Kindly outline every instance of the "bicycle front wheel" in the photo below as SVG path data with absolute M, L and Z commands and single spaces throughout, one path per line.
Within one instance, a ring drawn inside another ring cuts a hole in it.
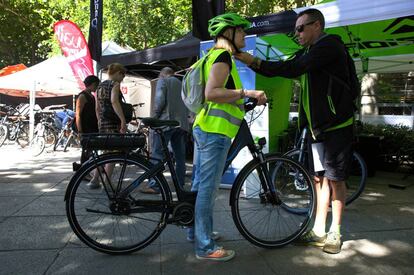
M 45 147 L 50 148 L 56 143 L 57 137 L 55 131 L 52 127 L 46 125 L 45 128 L 45 134 L 44 132 L 45 140 Z
M 34 156 L 38 156 L 44 151 L 45 147 L 45 138 L 42 136 L 40 136 L 36 134 L 35 135 L 31 142 L 30 142 L 32 154 Z
M 298 163 L 288 158 L 281 157 L 278 155 L 270 154 L 265 156 L 265 164 L 260 164 L 259 160 L 254 160 L 248 163 L 240 172 L 234 184 L 231 195 L 231 204 L 233 219 L 239 231 L 247 240 L 255 245 L 266 248 L 275 248 L 283 246 L 290 243 L 302 234 L 311 220 L 314 209 L 315 195 L 312 182 L 306 170 Z M 269 198 L 269 192 L 275 192 L 281 202 L 272 202 Z M 299 177 L 302 183 L 307 188 L 298 188 L 296 181 Z M 270 179 L 270 183 L 265 183 L 264 178 Z
M 16 138 L 17 143 L 22 147 L 20 148 L 25 148 L 29 143 L 29 123 L 27 122 L 23 122 L 20 126 L 20 128 L 18 134 Z
M 0 124 L 0 148 L 4 143 L 5 141 L 8 137 L 8 127 L 6 125 L 2 124 Z
M 160 194 L 144 194 L 139 191 L 140 187 L 148 182 L 148 177 L 137 181 L 137 179 L 149 170 L 150 164 L 140 158 L 136 157 L 114 154 L 99 157 L 96 161 L 91 160 L 84 164 L 82 168 L 75 173 L 68 186 L 65 197 L 66 203 L 66 211 L 69 223 L 74 232 L 80 240 L 90 247 L 98 251 L 110 254 L 124 254 L 131 253 L 145 247 L 155 240 L 164 228 L 171 196 L 168 185 L 162 175 L 153 178 L 156 186 L 160 189 Z M 93 176 L 96 172 L 99 176 L 94 186 L 89 183 L 88 177 Z M 123 197 L 119 195 L 131 184 L 135 187 Z

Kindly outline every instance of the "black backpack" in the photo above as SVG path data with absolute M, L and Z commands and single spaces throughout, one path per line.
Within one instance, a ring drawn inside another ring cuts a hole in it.
M 345 48 L 346 59 L 348 75 L 349 77 L 345 80 L 337 76 L 336 76 L 325 70 L 324 71 L 325 73 L 329 75 L 330 79 L 329 80 L 329 92 L 327 93 L 330 93 L 331 85 L 331 81 L 333 80 L 342 84 L 351 95 L 352 101 L 354 102 L 354 106 L 357 110 L 357 106 L 356 101 L 361 94 L 361 84 L 356 73 L 356 70 L 354 62 L 347 49 Z

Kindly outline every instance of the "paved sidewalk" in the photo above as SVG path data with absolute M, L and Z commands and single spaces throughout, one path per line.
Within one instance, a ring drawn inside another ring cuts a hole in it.
M 72 162 L 79 159 L 80 151 L 72 149 L 68 152 L 46 153 L 39 157 L 32 158 L 29 151 L 10 144 L 0 148 L 0 274 L 209 274 L 388 274 L 414 274 L 414 186 L 403 190 L 388 188 L 389 183 L 406 183 L 414 181 L 413 175 L 403 180 L 403 174 L 378 172 L 376 177 L 369 179 L 365 193 L 347 209 L 342 228 L 344 240 L 343 251 L 336 255 L 327 255 L 317 248 L 297 247 L 290 245 L 281 249 L 269 250 L 255 247 L 242 238 L 235 227 L 228 204 L 229 190 L 220 190 L 215 209 L 215 230 L 220 231 L 223 237 L 220 243 L 227 248 L 236 250 L 236 256 L 232 261 L 224 263 L 202 262 L 195 259 L 192 244 L 186 241 L 184 229 L 168 225 L 158 240 L 143 250 L 127 256 L 111 256 L 99 253 L 83 245 L 72 232 L 66 218 L 63 197 L 66 186 L 72 174 Z

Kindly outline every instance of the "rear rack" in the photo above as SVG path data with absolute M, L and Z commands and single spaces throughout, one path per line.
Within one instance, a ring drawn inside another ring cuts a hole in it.
M 83 134 L 81 137 L 81 142 L 82 148 L 93 150 L 103 150 L 126 149 L 133 149 L 145 146 L 146 138 L 141 134 L 119 134 L 115 133 L 107 134 L 98 133 L 96 134 Z

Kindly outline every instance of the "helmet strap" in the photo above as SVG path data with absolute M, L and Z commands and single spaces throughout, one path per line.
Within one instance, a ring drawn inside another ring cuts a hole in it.
M 237 30 L 234 26 L 233 30 L 232 41 L 230 41 L 233 46 L 238 54 L 239 53 L 241 52 L 238 48 L 237 46 L 236 48 L 235 42 L 235 38 L 236 30 Z
M 235 42 L 235 39 L 236 27 L 233 27 L 233 32 L 232 39 L 227 38 L 226 36 L 222 35 L 220 36 L 222 37 L 228 41 L 233 47 L 237 53 L 241 53 L 240 49 L 236 46 L 234 40 Z M 215 38 L 215 42 L 216 40 L 218 38 Z

